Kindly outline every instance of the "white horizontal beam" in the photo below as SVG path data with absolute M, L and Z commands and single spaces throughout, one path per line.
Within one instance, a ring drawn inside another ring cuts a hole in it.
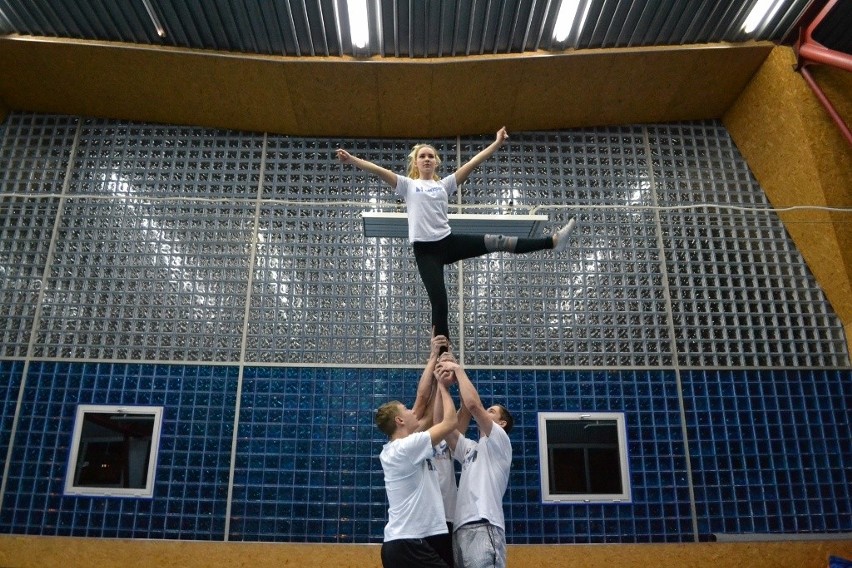
M 548 220 L 548 215 L 484 214 L 448 214 L 449 221 L 453 234 L 498 234 L 507 236 L 528 237 L 540 237 L 544 225 Z M 376 212 L 362 212 L 362 216 L 364 237 L 406 238 L 408 234 L 408 217 L 406 213 Z

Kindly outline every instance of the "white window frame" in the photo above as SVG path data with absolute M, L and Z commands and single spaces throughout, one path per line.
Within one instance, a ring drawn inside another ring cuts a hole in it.
M 78 405 L 77 409 L 64 490 L 65 495 L 151 498 L 153 496 L 161 430 L 162 425 L 163 407 L 151 406 L 98 405 Z M 138 488 L 100 487 L 75 485 L 74 481 L 77 473 L 77 466 L 85 415 L 89 413 L 100 413 L 122 415 L 131 415 L 136 414 L 153 415 L 153 425 L 144 488 Z
M 538 417 L 539 449 L 539 456 L 542 502 L 547 503 L 627 503 L 632 502 L 632 495 L 630 483 L 625 418 L 625 414 L 617 412 L 539 412 Z M 549 456 L 546 423 L 550 421 L 562 421 L 579 421 L 610 420 L 615 421 L 618 437 L 621 482 L 622 490 L 621 494 L 550 494 Z

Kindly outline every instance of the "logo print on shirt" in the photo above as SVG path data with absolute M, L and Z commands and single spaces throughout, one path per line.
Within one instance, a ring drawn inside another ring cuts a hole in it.
M 474 449 L 474 450 L 468 453 L 465 457 L 464 464 L 463 462 L 463 467 L 466 467 L 471 464 L 477 460 L 478 454 L 477 450 Z
M 439 192 L 443 189 L 441 185 L 433 186 L 429 186 L 425 188 L 415 184 L 415 193 L 428 193 L 433 194 Z
M 437 460 L 450 460 L 449 452 L 449 448 L 446 444 L 434 447 L 433 448 L 433 458 Z

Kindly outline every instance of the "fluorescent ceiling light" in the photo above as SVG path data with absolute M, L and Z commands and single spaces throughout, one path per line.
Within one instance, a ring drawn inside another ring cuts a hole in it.
M 576 17 L 580 2 L 580 0 L 562 0 L 557 16 L 555 25 L 553 38 L 557 42 L 562 42 L 566 40 L 570 32 Z
M 156 32 L 161 38 L 165 38 L 166 34 L 165 30 L 158 17 L 154 8 L 149 0 L 143 0 L 143 3 L 150 18 L 155 27 Z
M 758 0 L 747 17 L 742 29 L 746 33 L 752 33 L 761 23 L 771 19 L 780 7 L 784 0 Z
M 351 42 L 357 48 L 362 49 L 367 46 L 369 39 L 369 28 L 367 12 L 367 0 L 347 0 Z

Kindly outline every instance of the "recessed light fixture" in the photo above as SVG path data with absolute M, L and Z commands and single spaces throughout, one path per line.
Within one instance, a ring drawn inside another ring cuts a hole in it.
M 745 33 L 749 34 L 753 32 L 760 24 L 764 23 L 772 18 L 784 2 L 784 0 L 758 0 L 749 13 L 742 28 Z
M 351 41 L 354 47 L 361 49 L 365 48 L 369 41 L 369 26 L 367 10 L 367 0 L 347 0 L 347 4 L 349 20 Z

